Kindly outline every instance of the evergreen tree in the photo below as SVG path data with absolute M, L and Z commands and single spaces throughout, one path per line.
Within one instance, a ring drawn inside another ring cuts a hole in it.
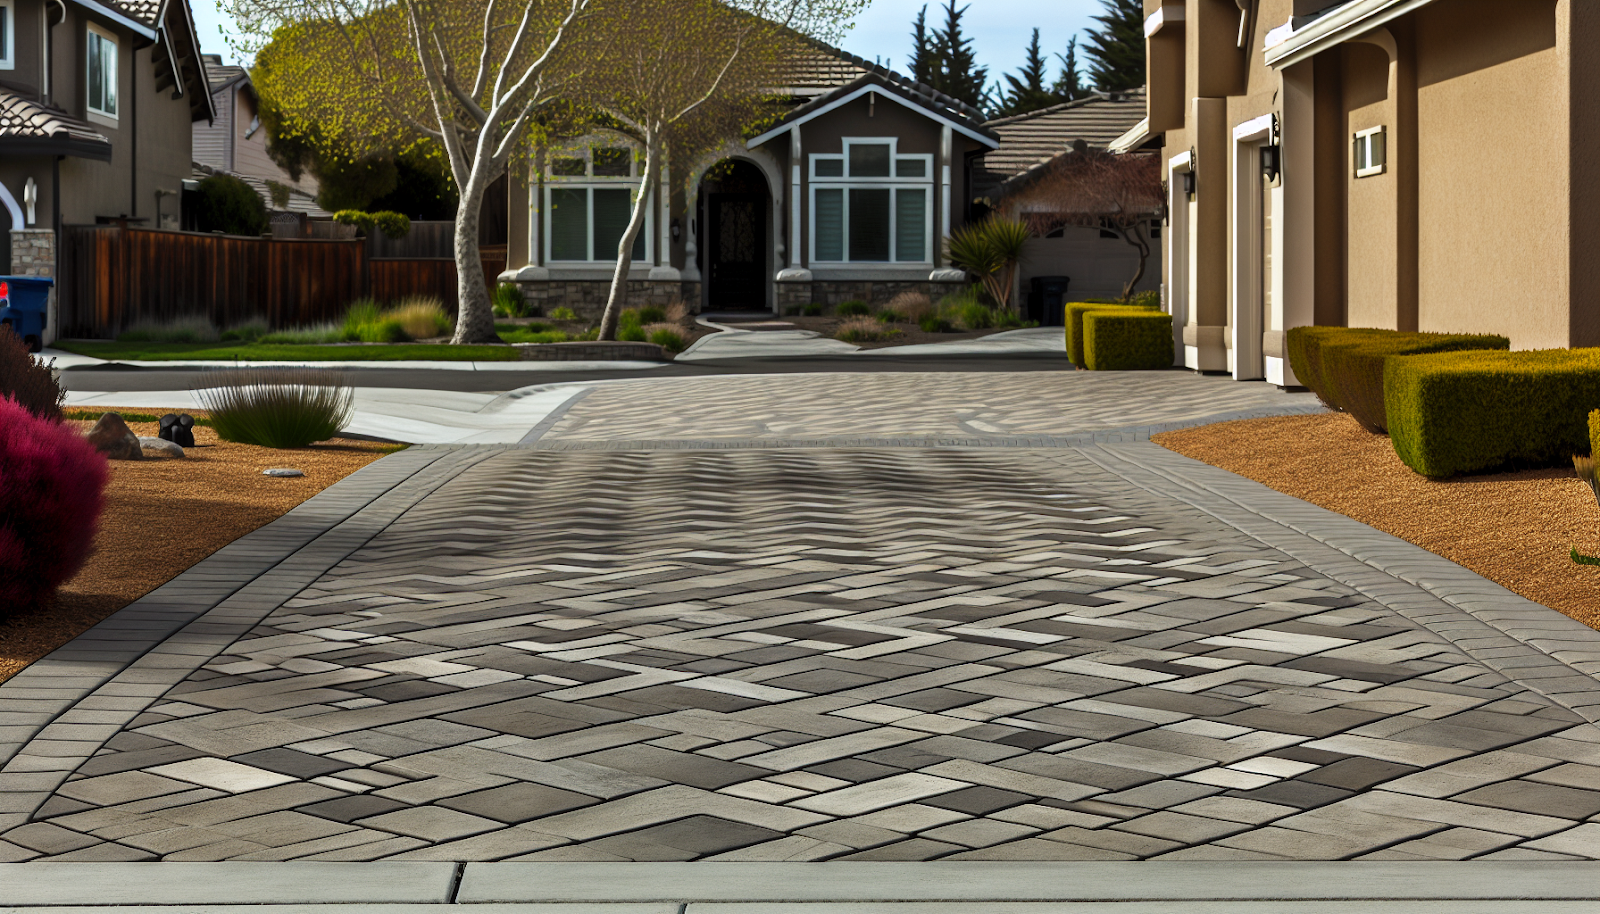
M 936 60 L 927 83 L 937 90 L 975 107 L 980 107 L 985 103 L 988 68 L 977 66 L 971 40 L 962 33 L 961 20 L 968 7 L 956 8 L 956 0 L 947 0 L 945 25 L 942 30 L 933 34 L 933 48 Z
M 1077 35 L 1070 39 L 1065 55 L 1056 55 L 1062 64 L 1062 68 L 1051 90 L 1058 102 L 1073 101 L 1087 96 L 1090 92 L 1083 86 L 1076 49 Z
M 1101 15 L 1093 17 L 1102 27 L 1089 32 L 1087 53 L 1091 60 L 1089 75 L 1095 88 L 1101 91 L 1116 92 L 1138 88 L 1145 84 L 1145 38 L 1143 28 L 1143 6 L 1141 0 L 1102 0 L 1103 8 Z
M 1018 74 L 1004 74 L 1004 80 L 1009 85 L 1000 92 L 995 114 L 999 116 L 1011 116 L 1047 107 L 1058 102 L 1056 95 L 1044 86 L 1046 62 L 1040 49 L 1039 28 L 1035 26 L 1026 53 L 1025 62 Z
M 911 77 L 916 83 L 929 84 L 937 65 L 936 56 L 926 26 L 926 4 L 921 9 L 914 23 L 913 37 L 913 48 L 907 64 Z

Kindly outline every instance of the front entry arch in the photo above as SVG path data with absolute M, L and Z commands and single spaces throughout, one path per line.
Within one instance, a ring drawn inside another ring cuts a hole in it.
M 699 225 L 703 227 L 700 248 L 705 286 L 705 309 L 709 311 L 767 311 L 771 309 L 770 290 L 774 251 L 770 236 L 772 195 L 765 176 L 757 165 L 741 159 L 727 159 L 708 169 L 701 181 Z

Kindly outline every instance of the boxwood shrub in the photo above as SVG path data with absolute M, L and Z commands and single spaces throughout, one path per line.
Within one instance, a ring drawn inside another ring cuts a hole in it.
M 1092 311 L 1149 311 L 1155 309 L 1145 305 L 1133 305 L 1114 303 L 1092 302 L 1074 302 L 1064 305 L 1065 342 L 1066 350 L 1074 364 L 1081 368 L 1086 368 L 1083 334 L 1083 314 Z
M 1563 464 L 1592 447 L 1587 417 L 1600 399 L 1600 349 L 1504 352 L 1461 352 L 1388 358 L 1385 368 L 1385 396 L 1390 438 L 1400 459 L 1420 474 L 1435 477 L 1495 469 L 1506 465 L 1537 466 Z
M 1089 370 L 1153 370 L 1173 367 L 1174 357 L 1171 314 L 1141 309 L 1122 309 L 1114 311 L 1088 311 L 1082 316 L 1085 362 Z
M 1478 350 L 1509 350 L 1509 340 L 1503 336 L 1405 332 L 1367 328 L 1297 327 L 1287 332 L 1286 347 L 1295 376 L 1318 396 L 1326 406 L 1346 411 L 1370 432 L 1383 433 L 1389 428 L 1385 406 L 1384 365 L 1393 356 Z

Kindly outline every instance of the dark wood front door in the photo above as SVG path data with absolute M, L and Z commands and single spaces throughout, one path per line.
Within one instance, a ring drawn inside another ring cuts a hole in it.
M 709 236 L 707 304 L 711 311 L 767 311 L 766 292 L 767 233 L 766 228 L 766 200 L 764 195 L 715 193 L 707 200 Z

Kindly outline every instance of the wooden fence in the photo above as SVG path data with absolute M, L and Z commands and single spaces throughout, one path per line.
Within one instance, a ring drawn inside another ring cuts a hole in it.
M 365 241 L 259 238 L 112 226 L 69 226 L 62 228 L 58 273 L 59 324 L 63 336 L 108 337 L 135 323 L 203 317 L 219 328 L 262 317 L 275 329 L 338 320 L 351 301 L 369 296 L 384 303 L 413 295 L 437 296 L 452 313 L 457 305 L 456 271 L 452 259 L 371 258 Z M 484 281 L 492 285 L 505 266 L 504 247 L 484 250 Z

